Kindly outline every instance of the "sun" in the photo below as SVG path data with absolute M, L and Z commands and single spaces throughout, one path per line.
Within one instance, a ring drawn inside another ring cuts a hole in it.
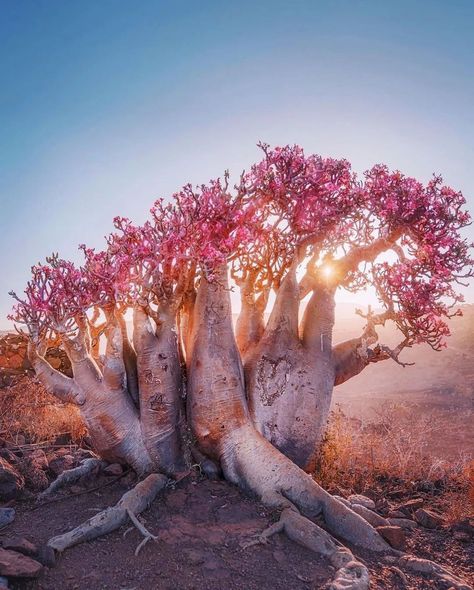
M 327 279 L 331 278 L 334 272 L 334 268 L 330 265 L 328 264 L 324 264 L 321 269 L 323 276 Z

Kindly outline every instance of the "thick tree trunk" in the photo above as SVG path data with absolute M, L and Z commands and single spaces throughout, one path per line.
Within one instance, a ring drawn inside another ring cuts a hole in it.
M 247 280 L 241 282 L 240 287 L 241 305 L 241 309 L 236 322 L 235 331 L 235 339 L 242 359 L 245 359 L 247 355 L 259 342 L 265 330 L 264 314 L 268 299 L 268 293 L 266 290 L 256 297 L 254 286 L 252 282 L 253 278 L 251 275 Z
M 134 311 L 134 343 L 137 356 L 137 364 L 139 379 L 140 420 L 142 435 L 147 449 L 154 463 L 167 473 L 173 473 L 183 468 L 180 440 L 180 422 L 183 418 L 182 411 L 182 370 L 179 355 L 175 316 L 168 309 L 163 309 L 160 315 L 160 322 L 155 331 L 148 316 L 139 306 Z
M 262 338 L 245 362 L 245 370 L 251 415 L 254 425 L 267 439 L 300 467 L 309 471 L 314 469 L 328 416 L 334 383 L 334 366 L 332 354 L 332 330 L 334 322 L 334 306 L 333 291 L 322 287 L 314 291 L 306 308 L 299 336 L 296 326 L 299 301 L 299 288 L 295 276 L 290 273 L 284 280 L 279 291 L 273 314 Z
M 201 450 L 208 456 L 220 461 L 225 477 L 240 487 L 256 494 L 266 505 L 278 508 L 293 508 L 312 518 L 322 516 L 328 529 L 335 534 L 358 545 L 377 551 L 388 551 L 389 547 L 372 527 L 364 519 L 326 492 L 288 458 L 283 455 L 253 427 L 246 405 L 244 385 L 238 352 L 233 333 L 226 268 L 221 268 L 214 283 L 210 283 L 203 279 L 199 288 L 195 309 L 193 344 L 193 353 L 189 369 L 188 418 Z

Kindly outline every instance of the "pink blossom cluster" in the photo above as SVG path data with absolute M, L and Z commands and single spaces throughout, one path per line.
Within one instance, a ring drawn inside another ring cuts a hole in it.
M 462 300 L 455 290 L 456 284 L 472 274 L 471 245 L 462 236 L 460 230 L 471 222 L 462 194 L 442 184 L 442 179 L 436 176 L 425 185 L 383 165 L 374 166 L 359 180 L 347 161 L 308 155 L 298 146 L 270 147 L 262 143 L 263 159 L 241 176 L 238 184 L 230 188 L 228 175 L 197 187 L 186 185 L 169 200 L 159 199 L 152 206 L 150 219 L 142 225 L 135 225 L 127 218 L 117 217 L 114 221 L 116 231 L 108 237 L 106 250 L 99 252 L 81 245 L 86 260 L 80 268 L 55 256 L 47 260 L 47 264 L 34 267 L 23 298 L 19 298 L 11 316 L 14 321 L 57 331 L 70 329 L 76 317 L 93 306 L 103 306 L 124 302 L 129 305 L 139 300 L 157 302 L 175 297 L 183 283 L 192 284 L 201 275 L 212 281 L 218 265 L 231 263 L 234 277 L 251 277 L 256 290 L 277 287 L 294 260 L 302 261 L 309 256 L 319 262 L 330 257 L 336 261 L 361 253 L 339 284 L 354 291 L 374 285 L 382 303 L 395 310 L 398 325 L 410 342 L 424 340 L 438 348 L 448 331 L 442 318 L 451 315 L 453 306 Z M 396 263 L 381 262 L 377 254 L 390 249 L 396 254 Z M 373 244 L 381 247 L 369 256 Z

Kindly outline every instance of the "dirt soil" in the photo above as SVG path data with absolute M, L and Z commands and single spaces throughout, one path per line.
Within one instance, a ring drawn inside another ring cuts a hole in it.
M 71 548 L 59 557 L 55 567 L 44 572 L 39 579 L 11 582 L 12 590 L 177 590 L 314 590 L 322 588 L 335 572 L 326 561 L 281 535 L 274 536 L 268 544 L 242 549 L 241 544 L 252 539 L 277 517 L 233 486 L 223 481 L 210 481 L 196 476 L 189 476 L 157 498 L 150 508 L 140 518 L 151 532 L 159 537 L 158 541 L 148 543 L 136 558 L 134 552 L 142 537 L 135 528 L 124 536 L 127 526 L 105 537 Z M 23 536 L 36 543 L 44 543 L 53 536 L 71 529 L 100 510 L 114 504 L 134 482 L 130 475 L 99 490 L 86 494 L 65 496 L 61 501 L 48 504 L 36 509 L 33 501 L 16 504 L 17 517 L 14 523 L 2 531 L 0 538 L 15 535 Z M 454 540 L 449 532 L 419 530 L 409 533 L 410 552 L 422 557 L 433 559 L 451 567 L 455 573 L 474 584 L 474 546 Z M 397 573 L 375 556 L 357 552 L 358 557 L 367 563 L 371 571 L 371 589 L 423 590 L 443 587 L 417 576 L 407 576 L 408 585 L 402 581 Z

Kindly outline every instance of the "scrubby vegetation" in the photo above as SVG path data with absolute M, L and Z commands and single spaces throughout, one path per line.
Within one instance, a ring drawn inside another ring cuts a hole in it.
M 0 419 L 1 427 L 0 436 L 10 442 L 21 446 L 26 443 L 52 443 L 60 438 L 64 441 L 80 444 L 86 434 L 86 428 L 77 408 L 70 404 L 59 402 L 55 397 L 48 393 L 43 385 L 33 378 L 26 376 L 15 384 L 0 391 Z
M 423 416 L 406 406 L 395 404 L 385 404 L 378 412 L 375 420 L 364 423 L 349 417 L 338 407 L 332 412 L 321 453 L 316 476 L 319 482 L 330 491 L 344 495 L 355 493 L 372 493 L 379 497 L 402 498 L 423 494 L 431 497 L 433 502 L 442 510 L 448 523 L 472 515 L 474 508 L 474 463 L 472 455 L 465 450 L 460 450 L 458 456 L 450 460 L 437 457 L 431 450 L 431 441 L 442 434 L 440 426 L 431 413 Z

